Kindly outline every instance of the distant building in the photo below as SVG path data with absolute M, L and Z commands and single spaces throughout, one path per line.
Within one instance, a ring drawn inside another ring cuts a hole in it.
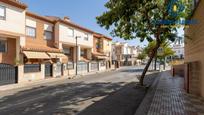
M 140 51 L 141 51 L 139 47 L 133 46 L 129 46 L 128 43 L 124 43 L 116 42 L 117 43 L 113 43 L 112 46 L 112 59 L 113 61 L 117 61 L 121 64 L 119 65 L 135 65 L 137 61 L 137 57 Z
M 175 53 L 175 57 L 174 58 L 180 59 L 184 59 L 184 38 L 178 38 L 175 40 L 176 41 L 172 43 L 172 48 Z

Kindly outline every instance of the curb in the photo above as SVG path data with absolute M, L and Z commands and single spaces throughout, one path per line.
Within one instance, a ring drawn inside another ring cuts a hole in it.
M 161 71 L 160 73 L 159 71 L 158 76 L 154 81 L 148 90 L 143 100 L 140 105 L 137 109 L 134 115 L 147 115 L 150 107 L 151 105 L 151 103 L 155 94 L 157 87 L 158 84 L 161 77 Z
M 56 83 L 60 81 L 68 80 L 72 80 L 82 78 L 85 76 L 97 74 L 108 72 L 113 71 L 117 71 L 115 70 L 110 69 L 110 70 L 103 71 L 90 73 L 82 75 L 74 76 L 75 75 L 69 76 L 65 76 L 56 78 L 52 78 L 40 80 L 29 82 L 22 83 L 12 84 L 1 86 L 0 87 L 0 91 L 9 91 L 19 89 L 30 89 L 34 87 L 39 86 L 45 85 L 51 83 Z

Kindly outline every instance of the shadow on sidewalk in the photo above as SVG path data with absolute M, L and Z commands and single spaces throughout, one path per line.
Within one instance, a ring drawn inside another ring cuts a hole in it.
M 44 86 L 39 87 L 24 91 L 19 92 L 14 95 L 4 97 L 0 99 L 0 114 L 3 115 L 34 115 L 70 115 L 79 113 L 79 115 L 133 115 L 135 111 L 141 102 L 144 97 L 146 93 L 146 88 L 135 88 L 135 82 L 124 86 L 124 82 L 113 83 L 111 82 L 101 83 L 103 82 L 92 83 L 76 82 L 74 83 L 69 83 L 61 85 L 51 86 L 48 87 Z M 146 77 L 145 80 L 146 83 L 150 84 L 154 81 L 156 74 L 151 74 Z M 103 97 L 103 98 L 96 101 L 95 102 L 95 98 L 100 98 Z M 87 104 L 88 101 L 88 107 L 83 108 L 83 106 Z
M 78 115 L 134 115 L 134 114 L 136 110 L 139 106 L 143 99 L 147 91 L 147 89 L 143 87 L 135 87 L 135 83 L 130 83 L 122 88 L 116 92 L 115 92 L 103 99 L 88 107 L 84 110 L 79 113 Z M 151 85 L 155 79 L 158 74 L 159 73 L 154 73 L 156 74 L 153 74 L 146 76 L 145 80 L 145 84 Z

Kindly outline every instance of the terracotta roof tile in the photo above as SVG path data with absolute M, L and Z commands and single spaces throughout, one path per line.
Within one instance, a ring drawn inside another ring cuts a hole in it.
M 63 52 L 59 49 L 52 47 L 38 46 L 26 46 L 21 49 L 24 51 L 32 51 L 45 52 L 58 53 L 59 53 Z
M 20 1 L 18 0 L 0 0 L 0 1 L 5 3 L 11 5 L 24 9 L 26 9 L 28 6 Z

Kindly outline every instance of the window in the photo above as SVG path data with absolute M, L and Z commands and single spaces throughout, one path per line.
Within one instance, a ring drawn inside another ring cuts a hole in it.
M 110 46 L 109 42 L 108 41 L 107 46 Z
M 83 50 L 81 50 L 81 56 L 84 56 L 85 55 L 85 51 Z
M 64 51 L 65 56 L 66 55 L 70 55 L 71 53 L 70 48 L 65 48 L 63 49 Z
M 7 42 L 4 40 L 0 40 L 0 52 L 6 52 L 7 50 Z
M 84 34 L 84 40 L 88 41 L 89 39 L 88 38 L 88 34 Z
M 36 28 L 28 26 L 26 26 L 26 35 L 32 37 L 36 37 Z
M 99 49 L 100 47 L 100 39 L 97 39 L 96 44 L 96 49 Z
M 47 40 L 51 40 L 53 37 L 53 32 L 49 31 L 46 31 L 45 29 L 44 34 L 44 38 Z
M 68 36 L 70 37 L 74 37 L 74 30 L 70 28 L 68 28 Z
M 2 6 L 0 6 L 0 18 L 1 20 L 5 20 L 6 18 L 6 7 Z

